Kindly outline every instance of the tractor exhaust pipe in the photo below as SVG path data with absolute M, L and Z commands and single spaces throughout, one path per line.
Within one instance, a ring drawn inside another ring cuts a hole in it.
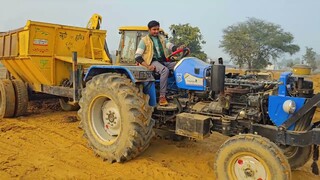
M 224 94 L 225 75 L 225 66 L 223 64 L 223 59 L 220 57 L 218 60 L 218 64 L 213 64 L 211 70 L 211 87 L 212 91 L 214 91 L 216 95 L 220 94 Z

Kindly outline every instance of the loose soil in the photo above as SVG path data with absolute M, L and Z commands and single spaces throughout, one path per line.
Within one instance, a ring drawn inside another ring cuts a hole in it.
M 217 133 L 202 141 L 187 140 L 179 141 L 175 141 L 162 139 L 155 137 L 152 141 L 151 145 L 145 152 L 135 159 L 125 163 L 118 163 L 110 164 L 95 156 L 92 150 L 87 145 L 87 141 L 82 137 L 83 131 L 78 127 L 79 123 L 76 112 L 65 112 L 60 109 L 57 99 L 53 99 L 31 101 L 29 104 L 28 114 L 22 117 L 10 119 L 0 119 L 0 179 L 214 179 L 213 164 L 215 154 L 219 147 L 227 138 Z M 311 180 L 320 179 L 311 173 L 311 160 L 305 166 L 292 172 L 294 180 L 306 179 Z M 320 86 L 319 80 L 320 75 L 316 75 L 312 78 L 317 92 L 319 92 Z M 318 108 L 315 120 L 320 120 L 320 111 Z

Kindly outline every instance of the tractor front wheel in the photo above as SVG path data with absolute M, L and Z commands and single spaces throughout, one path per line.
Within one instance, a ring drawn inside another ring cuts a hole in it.
M 289 146 L 279 145 L 279 147 L 283 150 L 284 154 L 287 158 L 292 170 L 297 169 L 305 165 L 311 157 L 312 155 L 312 146 L 299 147 L 297 146 Z M 312 119 L 316 108 L 314 108 L 311 110 L 302 117 L 297 123 L 294 129 L 296 131 L 305 131 L 309 129 L 310 128 Z
M 280 147 L 283 151 L 285 156 L 286 156 L 291 167 L 292 170 L 297 169 L 305 165 L 312 155 L 312 146 L 299 147 L 295 146 L 280 146 Z
M 238 135 L 231 138 L 226 141 L 218 150 L 214 166 L 215 173 L 217 179 L 258 179 L 269 180 L 278 179 L 287 180 L 291 179 L 291 171 L 290 166 L 286 158 L 280 148 L 275 144 L 267 139 L 258 135 L 247 134 L 245 135 Z

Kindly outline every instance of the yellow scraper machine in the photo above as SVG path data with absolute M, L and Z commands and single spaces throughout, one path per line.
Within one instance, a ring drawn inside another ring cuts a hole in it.
M 27 21 L 26 25 L 22 28 L 0 34 L 0 58 L 1 62 L 8 70 L 16 81 L 22 82 L 26 82 L 33 91 L 46 93 L 64 97 L 60 99 L 62 106 L 68 109 L 73 107 L 71 99 L 77 99 L 78 92 L 74 90 L 80 90 L 79 80 L 72 77 L 82 77 L 75 74 L 83 74 L 85 70 L 92 65 L 110 65 L 111 61 L 105 50 L 106 31 L 94 29 L 91 22 L 91 29 L 31 21 Z M 72 56 L 72 52 L 77 52 L 77 58 Z

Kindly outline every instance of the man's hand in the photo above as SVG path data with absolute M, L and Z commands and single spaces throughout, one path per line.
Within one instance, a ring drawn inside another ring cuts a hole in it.
M 178 47 L 177 50 L 180 50 L 185 48 L 187 46 L 184 45 L 182 45 Z
M 149 70 L 151 71 L 155 71 L 156 67 L 152 65 L 149 65 L 144 61 L 141 63 L 140 64 L 145 67 Z
M 147 70 L 154 71 L 156 70 L 156 67 L 152 65 L 146 67 L 149 69 Z

